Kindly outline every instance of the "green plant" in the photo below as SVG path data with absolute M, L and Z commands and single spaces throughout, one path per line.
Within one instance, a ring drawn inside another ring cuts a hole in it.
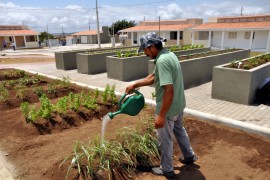
M 27 88 L 22 88 L 24 89 L 18 89 L 16 92 L 16 97 L 20 99 L 20 100 L 27 101 L 29 100 L 30 96 L 29 96 Z
M 26 122 L 29 123 L 29 122 L 34 123 L 40 116 L 38 111 L 36 107 L 37 106 L 32 106 L 30 110 L 29 109 L 29 113 L 26 119 Z
M 38 113 L 41 117 L 47 119 L 47 120 L 51 118 L 52 111 L 53 107 L 50 101 L 46 95 L 44 94 L 43 93 L 39 99 L 41 103 L 41 107 L 39 108 Z
M 115 91 L 115 87 L 116 89 L 115 85 L 115 83 L 110 89 L 109 91 L 110 99 L 113 105 L 114 104 L 117 102 Z
M 122 55 L 121 51 L 117 51 L 116 54 L 117 57 L 120 58 L 122 57 Z
M 57 112 L 61 114 L 65 114 L 67 112 L 68 106 L 68 97 L 65 96 L 65 97 L 60 98 L 57 102 L 55 108 Z
M 0 102 L 7 103 L 10 96 L 7 88 L 5 88 L 2 84 L 0 87 Z
M 97 100 L 100 94 L 100 91 L 96 88 L 94 92 L 94 101 L 97 102 Z
M 14 86 L 16 82 L 15 80 L 9 80 L 8 82 L 10 86 Z
M 29 107 L 29 102 L 23 102 L 22 104 L 21 102 L 20 108 L 25 117 L 27 123 L 31 122 L 30 121 L 28 118 L 30 110 Z
M 54 83 L 50 83 L 49 85 L 48 83 L 48 93 L 53 94 L 57 93 L 56 92 L 56 87 Z
M 34 89 L 34 93 L 39 97 L 41 97 L 42 94 L 44 94 L 43 88 L 41 87 L 37 87 Z
M 109 93 L 110 91 L 110 86 L 107 84 L 105 88 L 104 93 L 103 91 L 101 95 L 102 97 L 102 102 L 105 103 L 107 102 Z
M 104 140 L 100 140 L 98 136 L 93 140 L 90 141 L 89 144 L 85 145 L 79 142 L 76 143 L 73 149 L 73 154 L 64 159 L 64 161 L 60 164 L 62 165 L 68 160 L 72 160 L 68 170 L 66 178 L 68 178 L 69 171 L 73 168 L 77 169 L 79 176 L 81 176 L 93 179 L 97 178 L 99 172 L 103 172 L 107 173 L 108 177 L 100 177 L 102 178 L 111 179 L 115 171 L 124 179 L 128 178 L 131 179 L 131 172 L 134 172 L 136 167 L 140 166 L 147 167 L 151 167 L 160 159 L 157 146 L 157 140 L 154 135 L 155 133 L 153 123 L 154 118 L 148 118 L 141 121 L 137 128 L 124 128 L 120 131 L 115 140 L 112 140 L 108 142 Z

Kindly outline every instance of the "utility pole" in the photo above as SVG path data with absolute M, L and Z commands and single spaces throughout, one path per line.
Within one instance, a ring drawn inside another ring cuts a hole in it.
M 100 36 L 99 23 L 98 9 L 98 4 L 97 0 L 96 1 L 96 11 L 97 25 L 97 34 L 98 38 L 97 36 L 98 40 L 98 47 L 101 48 L 100 41 Z
M 243 7 L 241 7 L 241 17 L 243 14 Z
M 112 41 L 112 47 L 115 47 L 115 40 L 114 27 L 114 22 L 112 25 L 112 36 L 113 34 Z
M 159 17 L 159 37 L 160 35 L 160 15 Z
M 48 29 L 48 24 L 47 26 L 47 36 L 49 49 L 51 47 L 50 42 Z
M 91 29 L 90 26 L 90 20 L 89 23 L 89 31 Z

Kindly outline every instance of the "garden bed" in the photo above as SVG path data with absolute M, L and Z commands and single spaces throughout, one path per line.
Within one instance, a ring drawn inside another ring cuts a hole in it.
M 260 56 L 244 59 L 240 61 L 232 61 L 231 63 L 215 67 L 213 71 L 212 96 L 214 98 L 228 101 L 248 105 L 256 103 L 256 96 L 257 90 L 262 83 L 265 79 L 270 77 L 270 57 L 268 54 L 265 60 L 260 66 L 259 63 L 263 61 L 260 61 Z M 232 87 L 234 88 L 227 88 Z
M 148 72 L 148 65 L 149 57 L 145 56 L 146 55 L 142 55 L 140 56 L 126 57 L 108 56 L 106 57 L 107 77 L 110 78 L 119 80 L 124 81 L 130 81 L 145 77 L 147 76 Z
M 251 50 L 239 50 L 233 49 L 235 50 L 219 51 L 213 51 L 201 53 L 198 55 L 195 54 L 186 56 L 179 56 L 180 62 L 179 62 L 181 66 L 183 75 L 184 85 L 185 89 L 186 89 L 203 84 L 212 80 L 212 77 L 213 67 L 216 66 L 227 63 L 233 60 L 234 59 L 243 59 L 249 57 L 250 51 Z M 153 73 L 154 67 L 154 62 L 152 59 L 149 63 L 148 68 L 149 68 L 148 73 Z M 183 58 L 187 58 L 189 57 L 192 59 L 182 60 L 180 59 Z M 194 56 L 201 56 L 197 58 L 191 58 Z M 214 53 L 214 55 L 208 55 L 212 53 Z
M 40 133 L 33 123 L 26 123 L 26 119 L 19 107 L 5 109 L 1 109 L 0 124 L 1 128 L 0 135 L 0 148 L 7 159 L 14 167 L 8 167 L 15 179 L 28 180 L 40 179 L 47 180 L 57 180 L 65 178 L 70 162 L 68 161 L 59 166 L 64 159 L 75 152 L 75 145 L 77 141 L 81 142 L 86 145 L 90 140 L 94 140 L 101 131 L 101 116 L 108 111 L 115 111 L 115 109 L 110 107 L 106 104 L 104 110 L 96 109 L 100 116 L 93 116 L 89 119 L 86 119 L 82 116 L 74 111 L 70 116 L 77 120 L 75 125 L 70 125 L 59 129 L 59 125 L 51 124 L 52 131 L 49 133 Z M 263 179 L 269 175 L 270 171 L 270 144 L 269 139 L 258 137 L 220 125 L 212 124 L 189 117 L 185 117 L 185 125 L 189 135 L 193 148 L 200 159 L 194 165 L 184 165 L 179 162 L 178 158 L 181 154 L 178 147 L 174 141 L 174 162 L 176 175 L 175 179 L 217 179 L 221 177 L 229 179 Z M 154 115 L 154 107 L 148 106 L 137 116 L 119 115 L 109 122 L 106 128 L 105 139 L 109 141 L 116 139 L 117 135 L 123 127 L 129 127 L 133 129 Z M 164 178 L 155 176 L 148 172 L 138 169 L 127 179 L 142 179 L 146 180 L 155 179 L 166 179 Z M 71 168 L 68 179 L 79 178 L 77 175 L 78 169 Z M 121 175 L 116 173 L 116 179 L 120 179 Z M 54 102 L 58 101 L 59 97 L 51 100 Z M 46 122 L 46 119 L 40 119 L 39 122 Z M 81 90 L 75 89 L 77 93 Z M 145 129 L 145 125 L 140 129 Z M 56 118 L 55 121 L 61 121 Z
M 124 49 L 133 48 L 131 47 L 117 47 L 113 48 L 105 48 L 97 49 L 99 48 L 93 49 L 76 50 L 74 51 L 65 51 L 55 52 L 55 57 L 56 67 L 57 69 L 68 70 L 77 69 L 77 64 L 76 55 L 79 53 L 91 52 L 104 51 L 111 50 L 111 51 Z

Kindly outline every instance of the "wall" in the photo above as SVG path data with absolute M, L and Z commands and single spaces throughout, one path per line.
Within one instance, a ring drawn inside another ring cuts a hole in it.
M 229 31 L 224 33 L 224 46 L 223 44 L 224 49 L 229 48 L 236 48 L 249 49 L 249 47 L 250 39 L 244 39 L 245 33 L 246 32 L 251 32 L 249 31 L 237 31 L 237 35 L 236 39 L 229 39 L 229 32 L 236 32 L 234 31 Z
M 221 47 L 222 32 L 220 31 L 214 31 L 213 33 L 211 46 L 217 47 Z
M 30 48 L 34 48 L 39 47 L 39 46 L 38 42 L 26 42 L 26 43 L 25 47 Z
M 192 33 L 190 31 L 184 30 L 183 33 L 183 45 L 192 44 Z
M 24 40 L 24 36 L 15 36 L 15 40 L 16 42 L 15 41 L 16 44 L 17 49 L 19 47 L 25 47 Z
M 204 45 L 204 47 L 208 47 L 208 40 L 194 40 L 194 45 Z
M 254 39 L 252 45 L 252 49 L 266 49 L 267 45 L 268 35 L 268 31 L 254 31 L 255 33 Z

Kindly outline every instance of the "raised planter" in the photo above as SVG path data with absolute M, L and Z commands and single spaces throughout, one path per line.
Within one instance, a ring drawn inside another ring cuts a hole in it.
M 230 68 L 224 67 L 228 65 L 227 64 L 215 67 L 214 66 L 213 73 L 212 94 L 212 98 L 214 98 L 247 105 L 254 103 L 256 96 L 256 92 L 258 88 L 266 78 L 270 77 L 270 62 L 259 66 L 249 70 L 237 69 Z
M 186 89 L 203 84 L 212 80 L 212 77 L 213 67 L 216 66 L 227 63 L 233 60 L 245 59 L 245 58 L 249 57 L 250 53 L 250 50 L 239 50 L 237 51 L 231 52 L 209 56 L 180 61 L 180 64 L 182 69 L 184 84 L 185 89 Z M 153 73 L 154 67 L 154 60 L 150 60 L 148 65 L 149 69 L 148 72 L 149 74 Z
M 106 56 L 110 56 L 115 54 L 115 52 L 110 52 L 112 53 L 93 54 L 78 53 L 76 56 L 77 56 L 77 69 L 78 73 L 89 74 L 94 74 L 106 72 Z
M 191 49 L 186 50 L 174 51 L 172 52 L 174 53 L 178 56 L 183 55 L 185 55 L 197 53 L 209 51 L 211 51 L 211 48 L 209 47 L 205 48 L 201 48 Z
M 119 80 L 124 81 L 130 81 L 142 78 L 147 76 L 148 72 L 148 65 L 149 57 L 142 55 L 144 56 L 138 56 L 123 58 L 119 58 L 115 56 L 108 56 L 106 57 L 107 77 L 110 78 Z
M 74 51 L 65 51 L 55 52 L 55 56 L 56 66 L 57 69 L 68 70 L 78 69 L 77 68 L 76 54 L 86 52 L 92 52 L 106 50 L 115 50 L 129 48 L 134 48 L 132 47 L 114 47 L 116 48 L 111 48 L 93 49 L 76 50 Z

